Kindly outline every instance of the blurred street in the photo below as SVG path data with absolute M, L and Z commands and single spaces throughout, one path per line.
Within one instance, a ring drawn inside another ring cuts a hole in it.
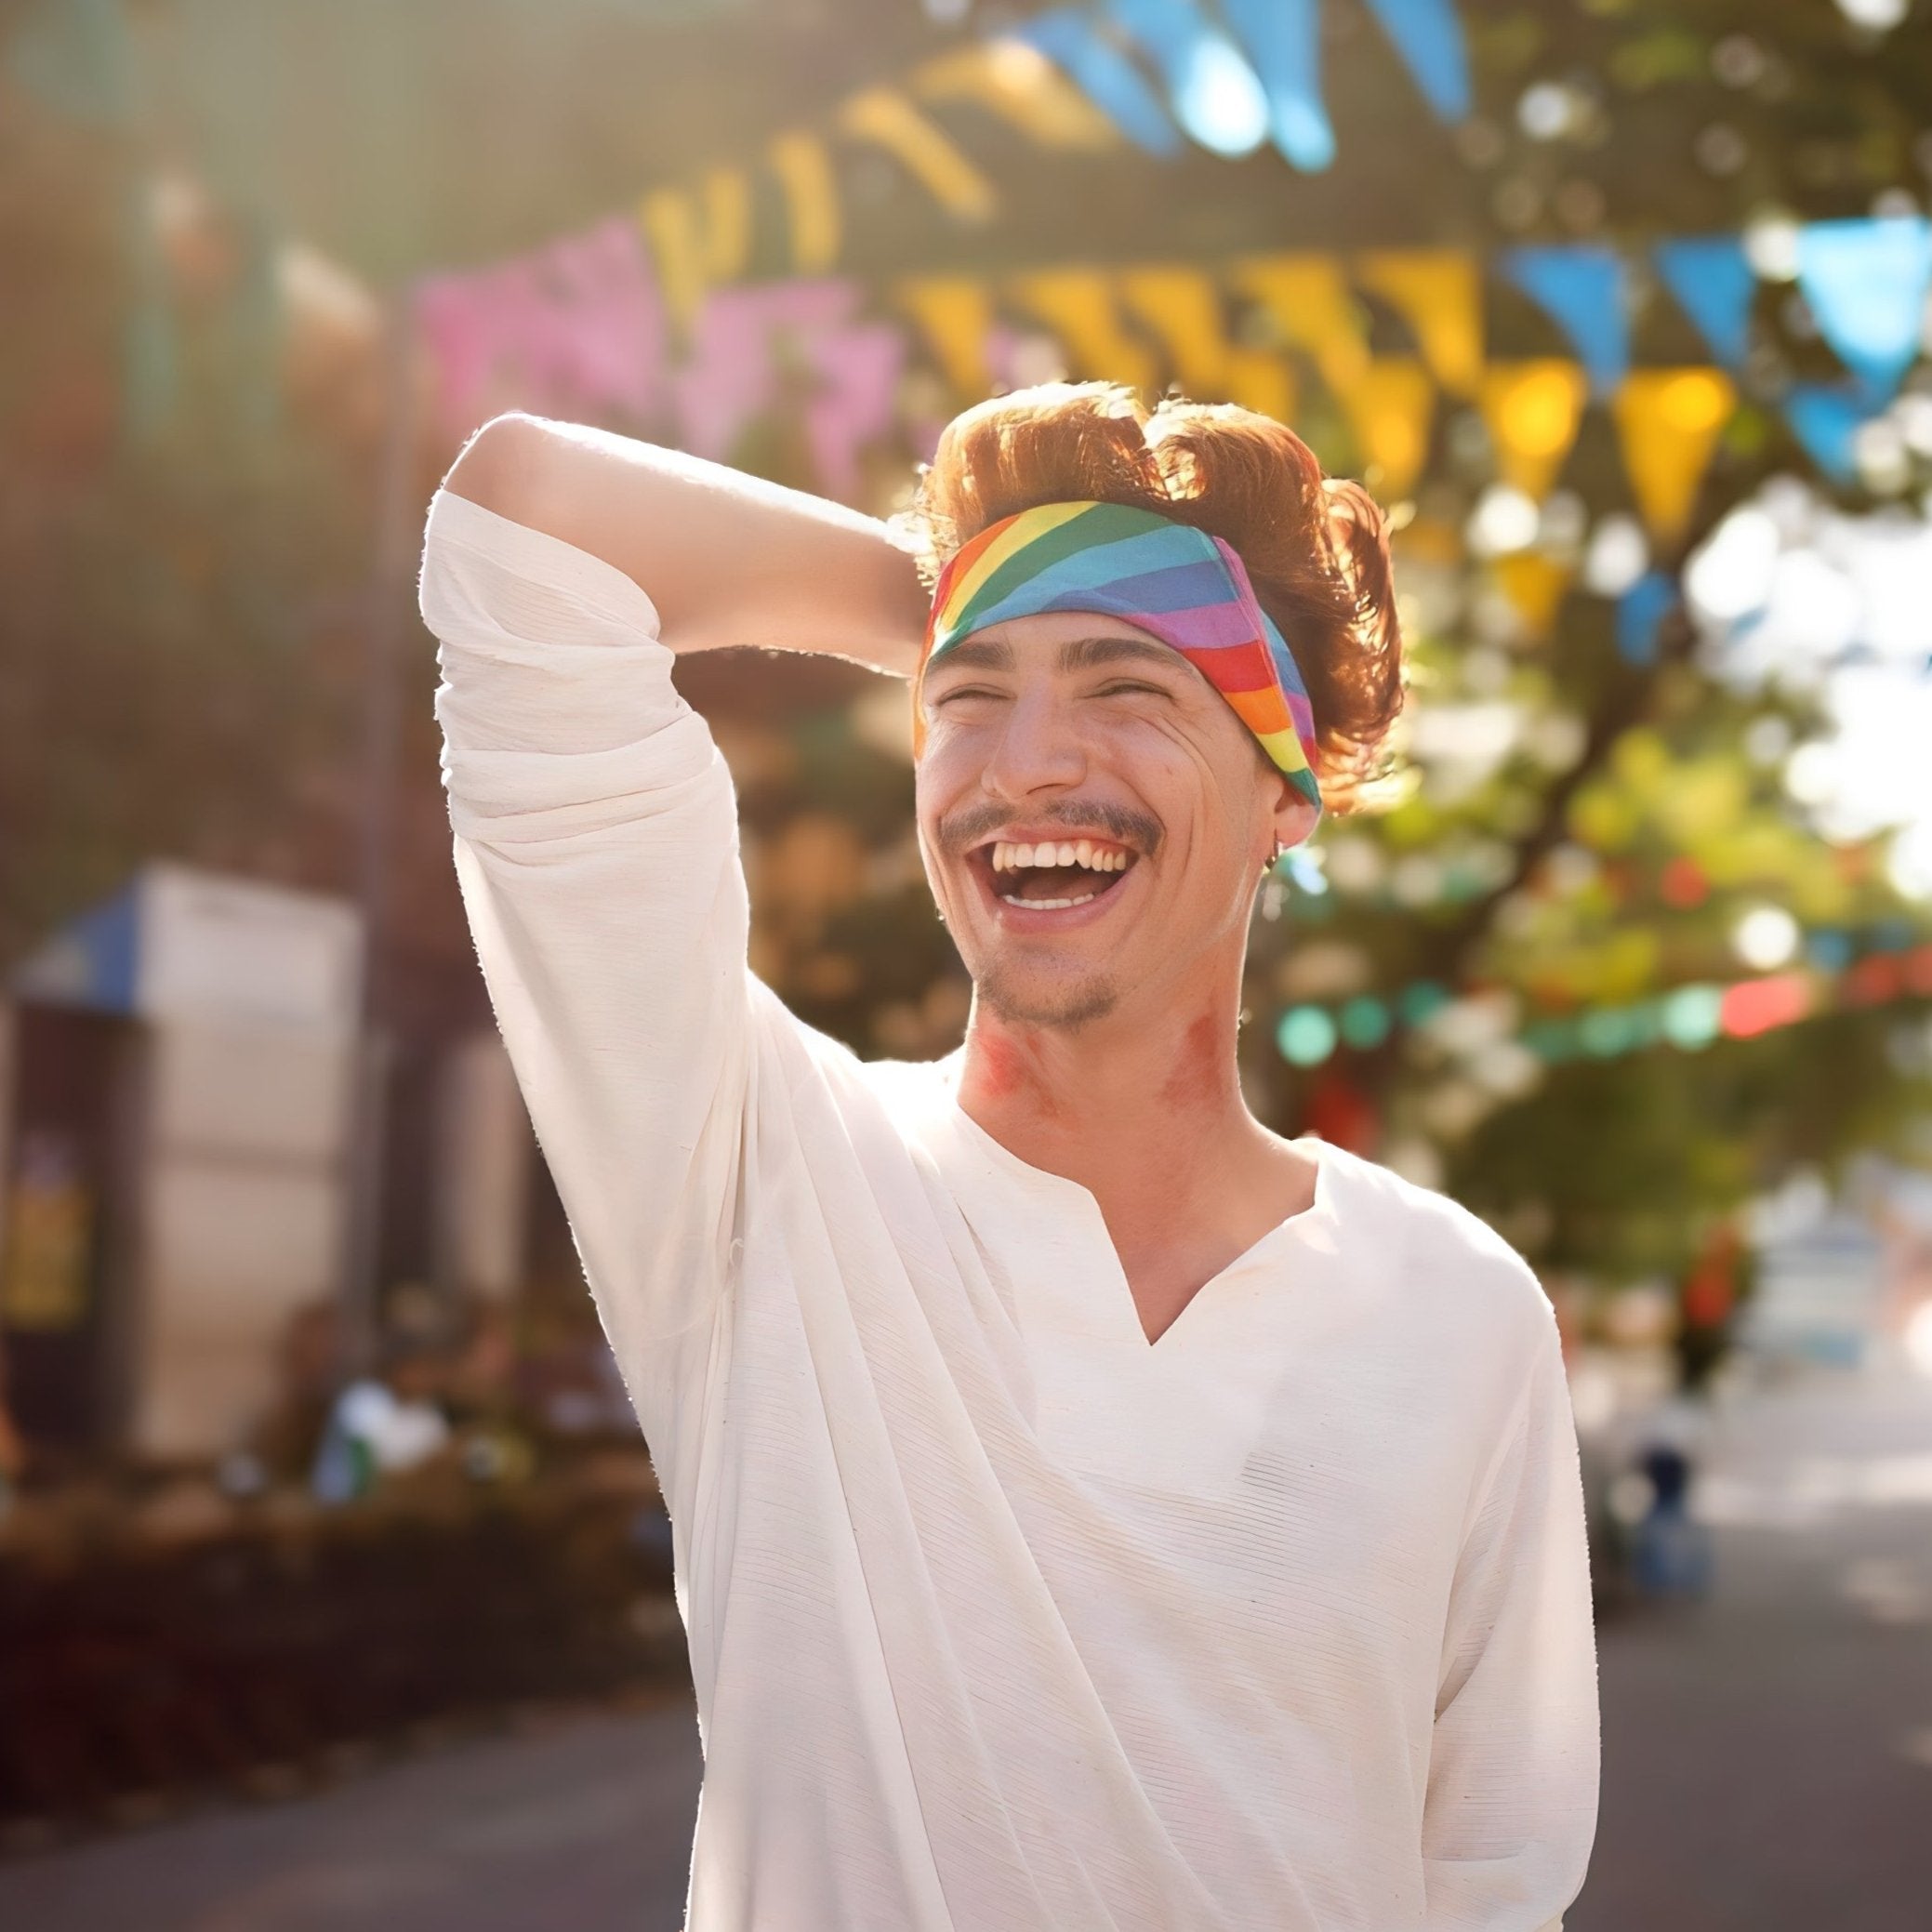
M 1932 1842 L 1925 1829 L 1932 1798 L 1932 1387 L 1922 1379 L 1870 1380 L 1826 1372 L 1820 1380 L 1753 1396 L 1726 1424 L 1702 1500 L 1718 1537 L 1714 1600 L 1679 1615 L 1641 1612 L 1606 1626 L 1600 1640 L 1605 1736 L 1605 1800 L 1591 1878 L 1565 1932 L 1923 1932 L 1932 1912 Z
M 1717 1590 L 1707 1606 L 1678 1611 L 1641 1610 L 1608 1621 L 1601 1635 L 1607 1771 L 1603 1817 L 1590 1886 L 1567 1925 L 1581 1932 L 1921 1932 L 1932 1893 L 1932 1847 L 1924 1826 L 1932 1799 L 1932 1383 L 1832 1372 L 1744 1398 L 1725 1424 L 1703 1494 L 1719 1538 Z M 109 1932 L 139 1920 L 146 1932 L 343 1932 L 405 1922 L 413 1932 L 509 1932 L 565 1922 L 576 1932 L 670 1932 L 679 1925 L 699 1759 L 694 1726 L 681 1708 L 460 1746 L 380 1771 L 316 1799 L 196 1820 L 0 1868 L 0 1924 L 38 1932 Z
M 355 1932 L 406 1925 L 410 1932 L 533 1932 L 537 1926 L 568 1925 L 576 1932 L 669 1932 L 681 1924 L 700 1761 L 695 1722 L 682 1707 L 635 1715 L 583 1718 L 545 1733 L 471 1743 L 380 1770 L 319 1797 L 197 1820 L 0 1869 L 0 1924 L 13 1932 Z

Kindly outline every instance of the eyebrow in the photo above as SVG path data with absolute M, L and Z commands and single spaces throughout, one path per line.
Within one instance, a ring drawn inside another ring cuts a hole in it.
M 1057 668 L 1063 671 L 1078 671 L 1118 661 L 1137 659 L 1160 662 L 1171 667 L 1179 656 L 1171 645 L 1113 633 L 1065 641 L 1057 649 Z
M 969 638 L 962 643 L 956 643 L 933 668 L 936 672 L 949 668 L 963 670 L 1013 670 L 1012 645 L 1000 638 Z
M 1134 659 L 1170 663 L 1179 655 L 1169 645 L 1114 633 L 1064 641 L 1057 648 L 1057 668 L 1064 672 L 1074 672 L 1113 662 Z M 969 637 L 946 652 L 932 668 L 936 676 L 948 668 L 1012 670 L 1017 664 L 1012 645 L 1004 640 Z

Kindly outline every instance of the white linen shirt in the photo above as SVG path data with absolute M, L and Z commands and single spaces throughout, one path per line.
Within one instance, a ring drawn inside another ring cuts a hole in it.
M 679 695 L 646 592 L 602 559 L 442 491 L 430 508 L 419 593 L 444 677 L 436 695 L 457 869 L 493 1005 L 665 1491 L 706 1764 L 690 1871 L 688 1932 L 1548 1932 L 1581 1887 L 1595 1823 L 1598 1752 L 1595 1664 L 1576 1441 L 1553 1310 L 1526 1262 L 1472 1213 L 1318 1138 L 1317 1198 L 1221 1271 L 1150 1345 L 1093 1195 L 1010 1153 L 956 1104 L 959 1060 L 869 1063 L 795 1017 L 750 968 L 733 778 L 704 720 Z

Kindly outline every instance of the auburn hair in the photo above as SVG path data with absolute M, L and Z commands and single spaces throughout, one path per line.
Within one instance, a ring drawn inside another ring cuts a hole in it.
M 1359 806 L 1370 782 L 1384 774 L 1383 746 L 1404 697 L 1402 656 L 1384 514 L 1359 483 L 1327 478 L 1306 443 L 1284 424 L 1245 407 L 1164 396 L 1149 413 L 1136 390 L 1121 382 L 1045 383 L 992 397 L 961 412 L 942 430 L 932 462 L 920 466 L 911 507 L 898 517 L 916 537 L 921 578 L 931 589 L 949 559 L 983 529 L 1005 517 L 1041 503 L 1089 499 L 1140 506 L 1222 537 L 1240 555 L 1260 604 L 1280 628 L 1307 689 L 1318 741 L 1316 773 L 1327 808 L 1343 814 Z

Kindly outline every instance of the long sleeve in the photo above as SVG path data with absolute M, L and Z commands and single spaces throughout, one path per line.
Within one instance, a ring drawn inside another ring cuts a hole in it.
M 1451 1592 L 1424 1809 L 1423 1839 L 1428 1932 L 1555 1932 L 1581 1887 L 1595 1831 L 1599 1777 L 1598 1699 L 1592 1600 L 1577 1439 L 1555 1323 L 1545 1314 L 1517 1414 L 1489 1475 L 1459 1561 Z
M 644 1345 L 706 1319 L 723 1290 L 734 1235 L 753 1030 L 764 1009 L 747 962 L 748 917 L 731 774 L 704 721 L 675 690 L 655 606 L 640 586 L 602 559 L 443 490 L 430 508 L 419 589 L 421 614 L 441 642 L 436 711 L 460 889 L 493 1007 L 606 1328 L 628 1374 Z

